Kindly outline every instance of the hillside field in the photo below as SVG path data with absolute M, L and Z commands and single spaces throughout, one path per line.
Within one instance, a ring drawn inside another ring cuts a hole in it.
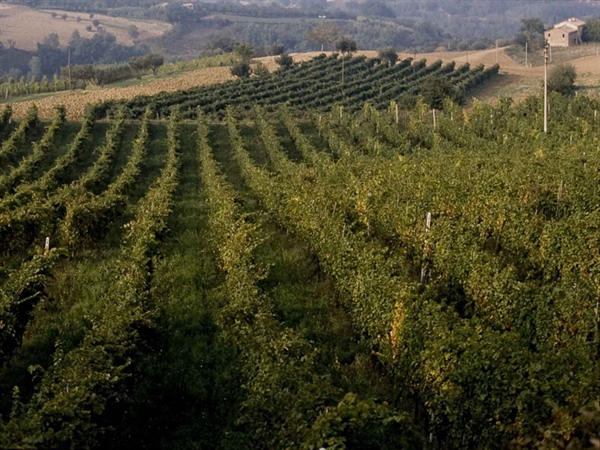
M 83 38 L 89 38 L 93 36 L 95 31 L 87 31 L 85 26 L 92 26 L 92 20 L 98 20 L 107 32 L 115 35 L 118 42 L 125 45 L 133 45 L 134 41 L 127 31 L 128 26 L 135 25 L 139 31 L 138 41 L 159 37 L 172 29 L 172 25 L 163 22 L 134 20 L 97 14 L 91 19 L 88 14 L 57 10 L 44 10 L 32 9 L 24 6 L 5 3 L 0 3 L 0 39 L 7 47 L 8 39 L 14 40 L 16 48 L 27 50 L 35 50 L 38 42 L 43 42 L 44 38 L 53 33 L 58 34 L 60 43 L 64 46 L 69 42 L 73 31 L 77 30 Z M 62 14 L 67 14 L 66 20 L 61 19 Z M 52 18 L 52 12 L 57 14 L 56 18 Z M 77 23 L 77 17 L 82 19 Z
M 133 99 L 138 96 L 145 96 L 226 82 L 233 79 L 227 67 L 216 67 L 195 70 L 173 75 L 167 78 L 149 79 L 138 85 L 134 84 L 124 87 L 91 88 L 84 91 L 62 92 L 51 95 L 45 95 L 41 98 L 18 100 L 13 103 L 14 116 L 19 118 L 25 116 L 31 104 L 35 103 L 40 110 L 40 117 L 51 119 L 55 106 L 67 105 L 67 114 L 70 119 L 80 119 L 87 104 L 108 101 Z M 543 79 L 543 66 L 525 67 L 506 55 L 506 48 L 499 48 L 496 58 L 496 49 L 471 52 L 449 52 L 440 52 L 416 54 L 399 53 L 401 59 L 411 58 L 424 59 L 431 63 L 440 60 L 446 63 L 454 61 L 459 65 L 468 62 L 474 67 L 481 64 L 489 68 L 498 62 L 500 66 L 500 76 L 493 79 L 480 89 L 473 92 L 470 98 L 474 96 L 482 101 L 495 102 L 501 97 L 512 97 L 517 103 L 532 95 L 538 95 L 541 90 L 541 83 Z M 565 60 L 574 65 L 579 75 L 577 83 L 594 96 L 600 83 L 600 63 L 594 51 L 592 55 L 575 53 L 575 57 L 563 56 L 561 61 Z M 322 53 L 320 52 L 291 54 L 296 62 L 308 61 Z M 275 63 L 275 57 L 256 58 L 255 61 L 263 63 L 272 72 L 280 67 Z M 377 51 L 357 51 L 356 56 L 377 57 Z M 333 52 L 325 52 L 327 56 Z
M 598 296 L 600 292 L 598 175 L 600 168 L 598 103 L 583 96 L 572 100 L 553 95 L 551 103 L 571 113 L 551 116 L 551 133 L 541 132 L 541 99 L 533 98 L 515 106 L 505 99 L 495 107 L 476 102 L 468 111 L 448 103 L 436 115 L 420 101 L 407 113 L 364 106 L 354 112 L 337 106 L 329 113 L 315 113 L 281 105 L 271 113 L 255 107 L 240 118 L 229 108 L 221 121 L 201 114 L 190 122 L 176 106 L 165 120 L 155 120 L 150 107 L 139 120 L 125 120 L 122 108 L 107 121 L 95 121 L 91 110 L 80 123 L 65 121 L 65 110 L 57 110 L 51 122 L 41 122 L 34 109 L 17 123 L 6 109 L 0 122 L 0 447 L 182 448 L 257 449 L 304 448 L 453 449 L 476 448 L 585 448 L 598 437 L 600 385 Z
M 68 119 L 82 119 L 87 105 L 103 102 L 109 103 L 128 102 L 142 104 L 147 101 L 173 103 L 175 97 L 185 96 L 189 99 L 186 108 L 194 108 L 193 98 L 201 93 L 210 100 L 219 103 L 222 110 L 226 104 L 244 103 L 245 107 L 252 107 L 250 100 L 255 94 L 262 98 L 261 103 L 279 102 L 294 97 L 294 103 L 300 105 L 306 99 L 306 107 L 310 107 L 308 100 L 327 106 L 335 97 L 353 103 L 353 107 L 358 107 L 366 101 L 375 100 L 383 105 L 399 96 L 412 97 L 419 91 L 420 81 L 432 74 L 438 74 L 457 86 L 462 94 L 468 95 L 470 89 L 488 82 L 497 70 L 491 65 L 486 68 L 473 64 L 472 69 L 464 65 L 457 65 L 451 61 L 441 65 L 441 60 L 413 60 L 411 55 L 392 68 L 384 64 L 378 64 L 371 59 L 377 52 L 357 52 L 353 58 L 348 59 L 346 71 L 341 57 L 336 59 L 333 52 L 293 55 L 296 62 L 301 63 L 289 70 L 279 70 L 274 57 L 260 58 L 254 61 L 262 63 L 273 74 L 263 79 L 255 78 L 234 80 L 228 67 L 217 67 L 194 70 L 155 80 L 146 80 L 143 84 L 118 87 L 59 93 L 31 100 L 19 101 L 12 103 L 14 117 L 24 117 L 33 103 L 38 107 L 40 117 L 50 118 L 57 106 L 66 105 Z M 228 92 L 224 96 L 220 94 L 211 96 L 218 91 Z

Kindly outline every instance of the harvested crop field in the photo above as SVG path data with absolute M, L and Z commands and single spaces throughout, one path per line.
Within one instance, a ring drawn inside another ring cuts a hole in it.
M 157 21 L 146 21 L 106 16 L 101 14 L 95 14 L 93 19 L 87 14 L 69 11 L 49 10 L 37 10 L 22 6 L 10 4 L 0 4 L 0 19 L 2 27 L 2 40 L 5 44 L 11 38 L 15 43 L 16 48 L 27 50 L 36 50 L 36 44 L 41 41 L 51 33 L 57 33 L 61 44 L 66 45 L 69 41 L 73 31 L 78 30 L 82 37 L 90 38 L 95 34 L 95 28 L 91 31 L 87 31 L 85 27 L 92 26 L 92 19 L 97 20 L 104 30 L 116 36 L 118 42 L 127 45 L 133 45 L 133 40 L 126 29 L 130 26 L 135 25 L 139 32 L 138 41 L 158 37 L 171 30 L 172 26 L 166 23 Z M 66 19 L 62 18 L 63 14 L 67 14 Z M 51 17 L 54 11 L 57 17 Z
M 222 82 L 233 79 L 229 67 L 215 67 L 190 71 L 177 76 L 153 81 L 143 84 L 118 88 L 109 88 L 61 93 L 38 100 L 13 103 L 13 109 L 15 117 L 23 117 L 33 102 L 38 106 L 40 118 L 51 118 L 54 114 L 54 107 L 61 105 L 66 106 L 68 119 L 77 120 L 81 118 L 87 104 L 111 100 L 126 99 L 141 95 L 153 95 L 164 91 L 169 92 Z

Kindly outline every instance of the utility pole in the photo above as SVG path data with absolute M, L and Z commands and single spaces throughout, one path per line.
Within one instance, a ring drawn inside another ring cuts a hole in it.
M 525 47 L 525 67 L 529 66 L 528 65 L 528 43 L 526 40 Z
M 544 48 L 544 133 L 547 133 L 548 107 L 548 101 L 547 96 L 548 98 L 547 79 L 547 71 L 549 56 L 549 49 L 550 47 L 547 41 Z
M 71 49 L 69 45 L 68 52 L 68 80 L 69 90 L 72 90 L 71 77 Z
M 499 59 L 498 52 L 498 39 L 496 39 L 496 63 L 497 65 L 499 61 L 497 60 Z

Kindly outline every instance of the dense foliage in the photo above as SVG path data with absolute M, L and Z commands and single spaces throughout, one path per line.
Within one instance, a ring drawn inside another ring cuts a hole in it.
M 429 76 L 440 81 L 442 86 L 451 86 L 455 98 L 462 98 L 469 90 L 482 84 L 499 72 L 497 64 L 487 69 L 480 65 L 472 69 L 468 64 L 456 68 L 454 62 L 443 65 L 441 60 L 428 65 L 424 60 L 416 62 L 406 58 L 397 64 L 382 63 L 380 59 L 369 59 L 363 56 L 353 57 L 341 57 L 336 54 L 328 57 L 323 54 L 307 62 L 278 70 L 271 76 L 247 78 L 250 74 L 239 65 L 234 74 L 244 79 L 216 85 L 200 87 L 178 92 L 162 93 L 152 97 L 139 97 L 123 102 L 108 102 L 95 108 L 97 117 L 102 117 L 119 105 L 125 105 L 131 117 L 139 117 L 149 104 L 159 115 L 166 115 L 171 105 L 179 105 L 184 117 L 194 118 L 199 107 L 205 114 L 217 114 L 222 117 L 227 106 L 247 110 L 255 105 L 272 106 L 285 103 L 304 109 L 329 110 L 332 104 L 338 103 L 350 109 L 359 109 L 366 100 L 380 108 L 385 108 L 391 100 L 406 106 L 412 105 L 423 88 L 423 80 Z
M 542 133 L 542 98 L 531 98 L 516 106 L 504 98 L 494 107 L 475 102 L 468 111 L 447 100 L 434 113 L 420 97 L 409 112 L 393 102 L 379 109 L 368 103 L 352 109 L 340 103 L 328 112 L 305 112 L 289 103 L 270 111 L 257 105 L 239 116 L 229 107 L 222 122 L 199 111 L 173 109 L 165 122 L 147 107 L 140 121 L 128 121 L 122 107 L 100 122 L 89 111 L 81 124 L 68 124 L 61 108 L 50 123 L 40 123 L 34 108 L 26 119 L 13 125 L 8 108 L 0 120 L 2 157 L 13 161 L 0 176 L 0 447 L 189 448 L 384 448 L 462 449 L 467 448 L 588 448 L 598 442 L 600 418 L 599 306 L 598 147 L 600 101 L 551 93 L 549 133 Z

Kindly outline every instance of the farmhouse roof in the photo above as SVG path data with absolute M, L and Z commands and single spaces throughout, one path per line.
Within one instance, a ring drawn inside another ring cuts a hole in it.
M 557 31 L 568 34 L 575 33 L 578 31 L 576 28 L 574 28 L 566 26 L 563 25 L 563 26 L 556 27 L 549 31 Z
M 565 26 L 576 30 L 581 27 L 585 26 L 585 22 L 581 20 L 574 17 L 570 18 L 565 21 L 555 24 L 554 28 L 560 28 L 565 27 Z

